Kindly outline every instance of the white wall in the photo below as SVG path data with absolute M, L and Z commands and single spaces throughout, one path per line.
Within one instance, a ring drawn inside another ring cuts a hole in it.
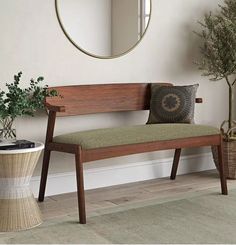
M 80 47 L 84 49 L 90 53 L 101 56 L 111 56 L 111 0 L 101 0 L 97 1 L 91 0 L 58 0 L 58 8 L 60 17 L 63 25 L 65 29 L 75 43 L 79 44 Z
M 222 82 L 209 82 L 208 78 L 202 77 L 193 63 L 198 57 L 199 39 L 191 32 L 198 28 L 197 20 L 201 19 L 206 11 L 215 10 L 219 1 L 215 0 L 153 0 L 153 13 L 149 29 L 139 46 L 127 55 L 116 59 L 108 60 L 95 59 L 84 54 L 75 48 L 64 35 L 57 21 L 54 6 L 54 0 L 41 1 L 37 0 L 23 0 L 19 1 L 11 0 L 0 0 L 0 31 L 1 35 L 0 42 L 0 87 L 4 86 L 5 82 L 12 81 L 13 74 L 21 70 L 24 72 L 24 83 L 32 77 L 43 75 L 50 86 L 73 84 L 79 84 L 157 81 L 171 81 L 177 84 L 190 84 L 198 82 L 200 87 L 197 95 L 203 97 L 204 104 L 196 106 L 196 122 L 219 126 L 221 121 L 227 116 L 227 86 Z M 132 113 L 123 113 L 92 115 L 58 119 L 57 123 L 56 134 L 99 127 L 107 127 L 119 125 L 144 123 L 147 119 L 147 113 L 136 112 Z M 25 138 L 44 141 L 46 126 L 46 115 L 41 114 L 34 118 L 25 118 L 17 120 L 16 127 L 19 138 Z M 89 170 L 117 166 L 121 167 L 128 163 L 135 163 L 151 161 L 171 156 L 172 152 L 160 152 L 112 159 L 86 164 L 85 168 Z M 65 154 L 53 153 L 50 169 L 50 173 L 64 173 L 74 171 L 74 157 Z M 186 151 L 185 154 L 199 154 L 202 150 Z M 35 172 L 35 176 L 40 174 L 41 163 L 40 161 Z M 184 171 L 188 171 L 187 165 Z

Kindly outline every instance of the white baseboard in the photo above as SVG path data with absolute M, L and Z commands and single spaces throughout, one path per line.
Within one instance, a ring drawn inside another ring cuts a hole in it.
M 130 163 L 126 165 L 109 167 L 104 167 L 85 170 L 84 176 L 85 186 L 86 190 L 116 185 L 147 180 L 169 176 L 171 170 L 173 158 L 168 158 L 159 160 L 142 162 L 136 163 Z M 54 195 L 76 191 L 76 181 L 75 172 L 68 172 L 66 173 L 56 174 L 52 174 L 48 176 L 47 186 L 46 191 L 46 196 Z M 211 153 L 207 153 L 203 154 L 186 156 L 181 157 L 178 172 L 178 174 L 184 174 L 194 172 L 209 170 L 215 168 Z M 37 196 L 39 188 L 40 178 L 41 177 L 37 176 L 32 178 L 31 183 L 31 188 L 35 196 Z

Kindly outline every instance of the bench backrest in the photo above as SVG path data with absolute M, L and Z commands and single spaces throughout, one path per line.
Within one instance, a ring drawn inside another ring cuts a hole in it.
M 148 110 L 150 106 L 151 87 L 151 83 L 129 83 L 125 84 L 107 84 L 85 85 L 68 86 L 54 87 L 49 89 L 56 89 L 63 98 L 55 97 L 46 99 L 46 102 L 52 105 L 65 106 L 67 112 L 58 113 L 59 116 L 67 116 L 88 114 L 108 112 L 131 111 Z M 173 84 L 167 83 L 159 83 L 171 86 Z

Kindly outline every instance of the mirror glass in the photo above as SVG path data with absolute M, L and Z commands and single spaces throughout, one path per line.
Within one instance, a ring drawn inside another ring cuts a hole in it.
M 110 58 L 117 57 L 128 52 L 137 45 L 144 35 L 149 23 L 151 15 L 151 0 L 56 0 L 56 5 L 57 17 L 64 32 L 71 42 L 78 48 L 89 55 L 100 58 Z

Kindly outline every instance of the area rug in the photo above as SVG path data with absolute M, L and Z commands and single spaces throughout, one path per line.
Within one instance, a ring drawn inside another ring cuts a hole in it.
M 100 211 L 100 213 L 93 214 L 88 217 L 88 223 L 85 225 L 78 224 L 78 214 L 58 218 L 46 221 L 43 225 L 33 229 L 16 233 L 0 233 L 0 243 L 34 243 L 49 243 L 60 244 L 64 243 L 101 244 L 146 244 L 163 243 L 180 244 L 213 243 L 217 244 L 228 243 L 236 243 L 236 190 L 231 190 L 229 196 L 224 196 L 219 194 L 219 190 L 213 189 L 207 192 L 203 192 L 196 195 L 181 197 L 170 200 L 153 200 L 144 202 Z

